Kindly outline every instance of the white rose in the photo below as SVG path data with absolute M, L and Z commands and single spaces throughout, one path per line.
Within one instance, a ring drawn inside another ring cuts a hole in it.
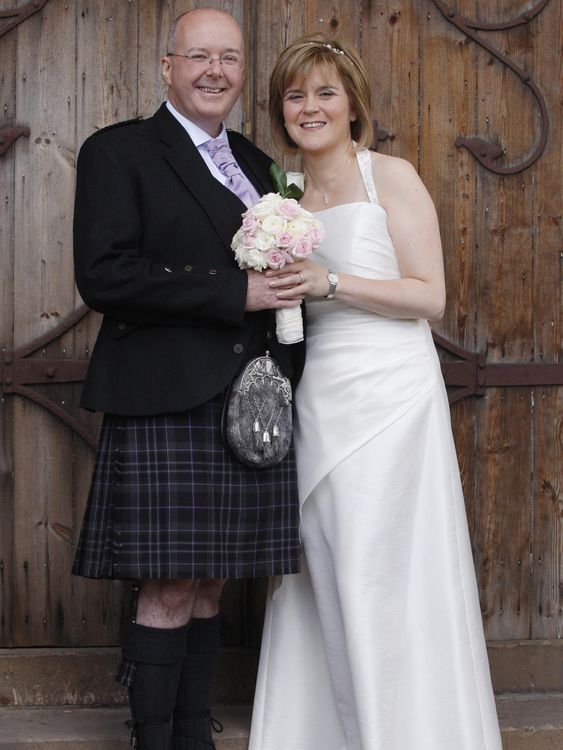
M 252 215 L 259 219 L 262 219 L 267 216 L 276 212 L 276 206 L 283 200 L 279 194 L 269 193 L 261 198 L 259 202 L 254 205 L 251 210 L 252 211 Z
M 266 268 L 268 264 L 263 253 L 257 249 L 251 249 L 246 252 L 245 257 L 245 265 L 250 268 L 260 271 Z
M 262 231 L 259 231 L 256 237 L 256 246 L 259 251 L 266 251 L 270 249 L 275 246 L 275 240 L 274 236 L 266 233 Z
M 244 235 L 242 228 L 241 228 L 235 234 L 231 243 L 231 247 L 234 251 L 235 250 L 241 246 L 243 241 Z
M 280 216 L 276 214 L 271 215 L 267 216 L 263 219 L 261 227 L 262 231 L 268 234 L 276 235 L 282 231 L 285 224 L 285 220 Z
M 286 231 L 290 233 L 294 238 L 298 238 L 303 236 L 307 233 L 308 229 L 307 224 L 303 221 L 299 219 L 295 219 L 287 223 Z

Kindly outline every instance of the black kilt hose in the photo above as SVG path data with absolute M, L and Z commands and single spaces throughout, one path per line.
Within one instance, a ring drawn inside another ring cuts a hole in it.
M 220 429 L 224 395 L 220 395 L 185 413 L 150 416 L 105 416 L 101 435 L 97 460 L 73 568 L 73 574 L 96 578 L 143 579 L 190 579 L 243 578 L 293 573 L 299 570 L 299 518 L 294 452 L 276 466 L 256 470 L 239 463 L 224 449 Z

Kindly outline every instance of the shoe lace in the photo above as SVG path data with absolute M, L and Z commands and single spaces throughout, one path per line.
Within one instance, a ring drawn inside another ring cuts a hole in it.
M 224 728 L 223 724 L 218 720 L 215 717 L 211 716 L 210 719 L 212 729 L 217 733 L 219 733 L 223 732 Z

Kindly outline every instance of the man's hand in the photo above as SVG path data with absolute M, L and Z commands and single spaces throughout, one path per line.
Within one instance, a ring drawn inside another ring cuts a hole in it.
M 255 311 L 269 309 L 274 309 L 293 308 L 299 306 L 305 295 L 299 295 L 290 299 L 279 299 L 278 294 L 283 290 L 279 287 L 275 288 L 270 287 L 271 278 L 266 277 L 264 273 L 251 270 L 247 270 L 248 284 L 245 311 Z M 296 285 L 292 283 L 283 288 L 291 288 Z

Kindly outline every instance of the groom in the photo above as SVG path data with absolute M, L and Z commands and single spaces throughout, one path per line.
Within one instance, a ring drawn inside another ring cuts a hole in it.
M 211 9 L 195 9 L 179 16 L 171 28 L 161 68 L 169 99 L 152 118 L 113 125 L 87 139 L 78 160 L 75 217 L 75 259 L 77 287 L 86 303 L 105 314 L 83 392 L 82 407 L 107 413 L 98 458 L 73 573 L 91 577 L 142 579 L 124 635 L 119 680 L 128 687 L 137 745 L 141 750 L 168 750 L 171 717 L 175 750 L 207 750 L 213 748 L 210 706 L 218 640 L 218 611 L 226 574 L 216 575 L 224 550 L 209 545 L 213 513 L 220 512 L 229 532 L 240 530 L 240 514 L 252 512 L 253 528 L 243 529 L 247 566 L 236 570 L 237 578 L 270 574 L 263 554 L 283 556 L 284 573 L 298 571 L 298 509 L 293 455 L 282 465 L 283 481 L 272 481 L 272 474 L 238 467 L 237 486 L 226 486 L 234 472 L 211 417 L 231 379 L 251 357 L 263 353 L 265 340 L 285 371 L 295 382 L 303 367 L 303 345 L 279 346 L 272 329 L 273 310 L 296 306 L 300 301 L 280 301 L 265 275 L 238 269 L 229 246 L 241 222 L 241 213 L 272 188 L 267 175 L 271 160 L 239 134 L 226 131 L 223 124 L 242 90 L 244 75 L 243 42 L 239 25 L 229 14 Z M 173 545 L 161 529 L 179 509 L 166 500 L 178 487 L 162 487 L 161 469 L 179 460 L 176 439 L 194 466 L 197 502 L 192 528 L 182 528 L 180 542 Z M 124 452 L 118 453 L 127 435 L 134 436 L 136 470 L 123 470 Z M 186 551 L 198 562 L 191 573 L 177 572 L 176 557 Z M 143 450 L 141 441 L 148 432 L 155 432 L 156 450 Z M 255 530 L 266 528 L 269 522 L 278 540 L 265 542 Z M 214 493 L 213 483 L 221 481 L 221 489 Z M 248 552 L 248 538 L 256 548 Z

